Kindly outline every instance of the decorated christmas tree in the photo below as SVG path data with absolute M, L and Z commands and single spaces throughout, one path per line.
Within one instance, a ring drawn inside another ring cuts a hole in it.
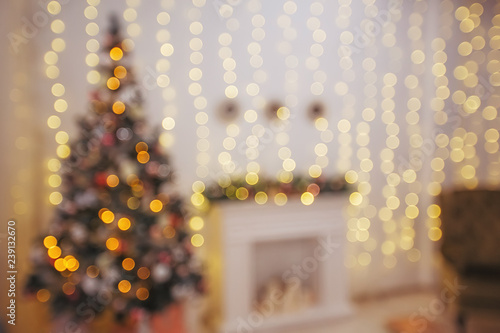
M 55 217 L 49 227 L 49 235 L 41 239 L 34 248 L 32 256 L 34 270 L 28 281 L 27 290 L 42 302 L 50 302 L 56 315 L 66 315 L 77 321 L 87 320 L 109 307 L 119 320 L 138 308 L 150 312 L 162 309 L 180 297 L 200 291 L 202 282 L 198 264 L 192 254 L 190 238 L 184 227 L 186 212 L 182 202 L 173 190 L 171 167 L 155 132 L 148 130 L 141 108 L 143 102 L 140 88 L 136 83 L 128 62 L 126 45 L 121 39 L 117 19 L 112 19 L 111 27 L 103 45 L 100 71 L 102 84 L 90 94 L 90 110 L 79 122 L 80 133 L 77 140 L 70 145 L 71 153 L 62 163 L 61 171 L 63 200 L 56 208 Z

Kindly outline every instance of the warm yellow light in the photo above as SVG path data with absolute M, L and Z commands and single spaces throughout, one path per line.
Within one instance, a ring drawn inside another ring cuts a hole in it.
M 163 208 L 163 204 L 160 200 L 156 199 L 150 202 L 150 207 L 151 211 L 156 212 L 154 213 L 160 212 Z
M 148 151 L 148 145 L 144 142 L 140 142 L 136 144 L 135 149 L 137 153 L 141 152 L 142 151 Z
M 136 291 L 136 295 L 138 299 L 142 301 L 146 300 L 149 296 L 149 292 L 146 288 L 142 287 Z
M 91 278 L 95 278 L 99 275 L 99 271 L 98 267 L 97 267 L 93 265 L 89 265 L 86 270 L 87 276 L 89 276 Z
M 405 214 L 408 218 L 413 219 L 417 218 L 419 214 L 419 210 L 417 206 L 413 205 L 409 205 L 405 210 Z
M 112 77 L 108 79 L 107 83 L 107 87 L 111 90 L 116 90 L 120 87 L 120 83 L 119 79 L 115 77 Z
M 55 1 L 50 1 L 47 5 L 47 9 L 50 14 L 55 15 L 59 14 L 61 10 L 61 4 L 57 1 L 53 0 Z
M 65 257 L 65 264 L 67 268 L 70 272 L 75 272 L 79 267 L 79 261 L 75 258 L 71 256 L 67 256 L 70 258 L 66 259 Z
M 438 205 L 434 204 L 432 204 L 428 207 L 427 212 L 428 216 L 432 218 L 437 218 L 439 217 L 441 213 L 441 209 Z
M 309 167 L 309 175 L 313 178 L 318 178 L 322 173 L 322 168 L 318 165 L 311 165 L 313 166 Z
M 108 224 L 113 222 L 115 217 L 114 213 L 108 210 L 107 210 L 103 212 L 100 217 L 103 222 Z
M 66 270 L 65 260 L 61 258 L 55 260 L 54 264 L 54 268 L 58 271 L 61 272 L 65 270 Z
M 120 292 L 125 293 L 129 292 L 131 288 L 131 283 L 129 281 L 125 280 L 121 280 L 118 284 L 118 288 Z
M 171 117 L 167 117 L 163 119 L 162 124 L 163 128 L 166 130 L 170 130 L 174 129 L 175 125 L 175 120 Z
M 125 107 L 126 108 L 124 103 L 120 101 L 116 101 L 112 106 L 112 109 L 115 114 L 121 114 L 125 111 Z
M 244 200 L 248 198 L 249 193 L 247 189 L 243 187 L 241 187 L 236 190 L 236 197 L 240 200 Z
M 127 73 L 127 71 L 125 67 L 121 66 L 117 66 L 114 70 L 114 74 L 118 79 L 122 79 L 126 77 Z
M 37 296 L 36 296 L 38 301 L 43 303 L 47 302 L 50 298 L 51 296 L 50 292 L 46 289 L 41 289 L 37 292 Z
M 125 258 L 122 262 L 122 266 L 125 270 L 129 271 L 133 269 L 135 266 L 135 261 L 131 258 Z
M 198 193 L 202 193 L 205 189 L 205 184 L 201 181 L 195 181 L 192 186 L 192 188 L 193 192 Z
M 283 183 L 290 183 L 293 179 L 293 173 L 289 171 L 283 170 L 283 171 L 279 173 L 278 180 Z
M 225 90 L 225 94 L 227 98 L 234 98 L 238 96 L 238 91 L 237 87 L 233 85 L 229 85 Z
M 108 238 L 106 242 L 106 246 L 109 250 L 113 251 L 119 248 L 119 242 L 117 238 L 111 237 L 112 238 Z
M 61 193 L 59 192 L 52 192 L 49 196 L 49 202 L 53 205 L 58 205 L 62 202 L 63 198 Z
M 266 203 L 268 199 L 268 197 L 266 193 L 261 191 L 256 193 L 255 198 L 256 203 L 261 205 Z
M 358 173 L 353 170 L 348 170 L 345 175 L 345 179 L 347 183 L 351 184 L 355 183 L 358 179 Z
M 191 201 L 193 205 L 197 206 L 201 206 L 204 202 L 205 201 L 205 197 L 200 193 L 194 193 L 191 197 Z
M 471 179 L 475 177 L 476 172 L 475 168 L 471 165 L 464 165 L 466 166 L 462 167 L 461 172 L 462 177 L 466 179 Z
M 442 235 L 442 232 L 440 228 L 434 227 L 429 229 L 428 234 L 429 239 L 433 241 L 437 241 L 441 239 Z
M 281 107 L 277 110 L 276 114 L 279 119 L 283 120 L 287 120 L 290 116 L 290 110 L 286 107 Z
M 204 220 L 199 216 L 194 216 L 190 219 L 189 224 L 190 228 L 194 231 L 198 231 L 204 228 Z
M 108 186 L 111 187 L 116 187 L 119 183 L 119 177 L 113 174 L 108 176 L 106 181 Z
M 53 246 L 49 248 L 47 252 L 49 257 L 53 259 L 56 259 L 60 257 L 62 252 L 60 248 L 57 246 Z
M 250 185 L 254 185 L 258 183 L 259 179 L 259 177 L 257 173 L 253 172 L 249 172 L 246 176 L 245 178 L 246 182 Z
M 50 159 L 47 164 L 49 171 L 56 172 L 61 168 L 61 162 L 57 159 L 53 158 L 55 159 Z
M 52 129 L 56 129 L 56 128 L 60 127 L 61 123 L 61 121 L 59 117 L 54 115 L 48 118 L 47 123 L 48 127 Z
M 349 199 L 350 203 L 355 206 L 360 205 L 363 200 L 363 196 L 358 192 L 354 192 L 350 195 Z
M 279 206 L 282 206 L 286 204 L 288 199 L 286 194 L 282 193 L 279 193 L 275 195 L 274 200 L 275 204 Z
M 304 192 L 301 196 L 301 202 L 305 205 L 311 205 L 314 201 L 314 195 L 312 193 L 308 192 Z
M 116 61 L 120 60 L 123 56 L 123 51 L 119 47 L 115 47 L 111 49 L 110 54 L 110 58 L 115 61 Z
M 293 171 L 295 169 L 296 165 L 295 161 L 293 159 L 289 158 L 283 161 L 282 166 L 285 171 Z
M 137 154 L 137 160 L 142 164 L 144 164 L 148 162 L 150 158 L 150 156 L 147 151 L 142 151 Z
M 129 219 L 124 217 L 119 219 L 117 224 L 119 229 L 124 231 L 129 229 L 131 225 L 131 223 Z
M 199 234 L 196 234 L 191 237 L 191 242 L 194 247 L 200 247 L 204 244 L 204 240 L 203 236 Z
M 44 239 L 43 243 L 46 248 L 48 249 L 57 245 L 57 239 L 53 236 L 46 236 Z
M 139 278 L 143 280 L 147 279 L 150 275 L 150 270 L 146 267 L 142 267 L 138 269 L 137 274 Z

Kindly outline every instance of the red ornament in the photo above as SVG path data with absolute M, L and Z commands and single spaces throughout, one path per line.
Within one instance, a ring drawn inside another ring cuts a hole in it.
M 96 185 L 100 186 L 104 186 L 107 184 L 106 179 L 107 181 L 107 176 L 108 176 L 106 172 L 97 172 L 94 177 L 94 181 Z

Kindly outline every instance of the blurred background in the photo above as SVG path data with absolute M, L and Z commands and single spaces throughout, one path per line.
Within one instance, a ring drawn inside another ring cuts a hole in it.
M 23 296 L 22 288 L 31 269 L 29 253 L 37 236 L 46 235 L 63 192 L 54 163 L 66 160 L 63 146 L 78 139 L 78 118 L 90 112 L 91 92 L 107 84 L 100 66 L 108 61 L 102 48 L 114 14 L 119 20 L 128 66 L 143 97 L 142 111 L 149 127 L 157 130 L 161 149 L 169 155 L 174 176 L 170 189 L 184 198 L 191 215 L 203 220 L 190 231 L 200 237 L 190 238 L 197 257 L 205 263 L 208 293 L 186 303 L 181 313 L 192 324 L 191 331 L 290 331 L 290 325 L 303 325 L 299 332 L 353 332 L 374 327 L 373 332 L 454 332 L 455 321 L 462 322 L 463 303 L 442 294 L 458 296 L 456 274 L 490 281 L 498 277 L 499 264 L 495 258 L 498 222 L 494 217 L 479 224 L 480 213 L 497 205 L 491 194 L 451 200 L 449 224 L 441 220 L 442 201 L 457 190 L 495 190 L 500 182 L 499 123 L 497 110 L 500 100 L 500 5 L 495 1 L 364 0 L 360 1 L 235 0 L 19 1 L 0 2 L 0 29 L 2 33 L 0 94 L 1 106 L 1 221 L 17 221 L 17 326 L 8 325 L 4 314 L 0 321 L 8 332 L 50 332 L 49 306 L 32 296 Z M 291 304 L 271 311 L 278 314 L 266 316 L 264 300 L 273 292 L 288 293 L 279 278 L 289 269 L 301 286 L 289 295 Z M 487 314 L 497 314 L 498 297 L 483 311 L 481 300 L 470 303 L 480 313 L 465 325 L 471 332 L 499 329 Z M 471 218 L 490 236 L 488 248 L 478 250 L 482 240 L 471 226 Z M 347 186 L 343 191 L 332 185 L 328 194 L 319 193 L 309 184 L 330 184 L 339 180 Z M 450 225 L 453 247 L 444 261 L 440 246 L 446 238 L 446 225 Z M 332 234 L 335 248 L 325 261 L 318 259 L 316 247 L 326 251 Z M 251 186 L 266 179 L 278 185 L 262 190 Z M 477 253 L 478 262 L 457 264 L 466 254 Z M 2 308 L 7 305 L 7 280 L 2 277 Z M 1 242 L 5 245 L 7 228 L 2 227 Z M 294 264 L 304 268 L 305 272 L 293 271 Z M 466 214 L 469 218 L 462 224 L 457 221 Z M 2 260 L 2 272 L 7 271 L 6 261 Z M 463 230 L 457 236 L 452 228 Z

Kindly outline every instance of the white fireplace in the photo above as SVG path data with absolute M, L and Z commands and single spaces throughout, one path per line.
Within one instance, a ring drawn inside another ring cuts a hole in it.
M 347 272 L 344 264 L 345 220 L 342 213 L 347 197 L 343 194 L 326 194 L 316 198 L 315 202 L 309 206 L 303 205 L 300 200 L 291 198 L 285 206 L 278 206 L 272 203 L 261 205 L 251 202 L 226 201 L 213 204 L 210 220 L 208 224 L 210 242 L 207 247 L 211 264 L 210 281 L 211 290 L 219 295 L 213 299 L 220 299 L 218 309 L 221 315 L 219 332 L 238 333 L 274 331 L 278 329 L 326 320 L 347 315 L 350 311 L 347 293 L 348 289 Z

